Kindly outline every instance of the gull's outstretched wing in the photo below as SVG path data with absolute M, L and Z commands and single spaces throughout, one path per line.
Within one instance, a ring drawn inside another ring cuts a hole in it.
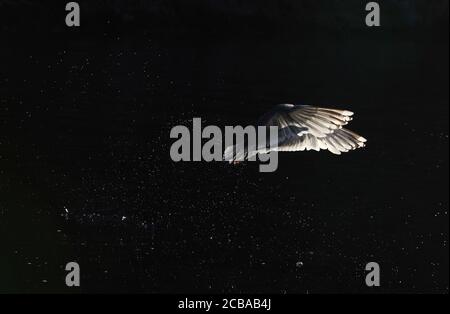
M 328 150 L 334 154 L 339 154 L 364 146 L 367 139 L 343 127 L 352 120 L 353 112 L 346 110 L 333 109 L 310 106 L 297 106 L 289 104 L 285 104 L 277 106 L 259 119 L 258 126 L 278 126 L 278 140 L 275 146 L 272 142 L 264 147 L 251 147 L 246 150 L 241 148 L 236 150 L 236 145 L 228 146 L 224 153 L 224 159 L 230 162 L 244 160 L 246 157 L 261 153 L 266 153 L 274 150 L 279 151 Z
M 282 151 L 291 151 L 314 150 L 318 151 L 322 149 L 327 150 L 335 154 L 339 154 L 364 146 L 366 139 L 349 130 L 343 128 L 352 118 L 353 112 L 346 110 L 331 109 L 309 106 L 296 106 L 287 104 L 277 106 L 274 110 L 262 117 L 259 122 L 260 125 L 274 125 L 279 127 L 278 146 L 275 150 Z

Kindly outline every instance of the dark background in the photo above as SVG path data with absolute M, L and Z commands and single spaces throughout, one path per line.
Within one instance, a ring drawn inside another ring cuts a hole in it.
M 81 1 L 81 28 L 65 27 L 65 1 L 0 1 L 0 292 L 308 293 L 381 292 L 449 293 L 448 205 L 448 80 L 448 0 L 421 1 L 411 0 L 381 1 L 381 28 L 367 28 L 364 22 L 366 1 L 287 1 L 200 0 L 196 1 Z M 187 162 L 174 164 L 169 157 L 170 128 L 179 124 L 190 126 L 192 117 L 201 117 L 204 123 L 222 126 L 250 123 L 277 103 L 311 104 L 353 110 L 356 115 L 349 128 L 368 138 L 368 147 L 339 156 L 324 152 L 280 153 L 278 171 L 270 174 L 259 173 L 256 162 L 232 167 L 224 163 Z M 81 266 L 81 288 L 65 288 L 65 263 L 76 260 Z M 381 266 L 381 288 L 365 287 L 365 264 L 374 260 Z

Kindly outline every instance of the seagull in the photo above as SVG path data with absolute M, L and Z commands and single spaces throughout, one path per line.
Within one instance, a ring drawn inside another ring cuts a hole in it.
M 246 158 L 249 158 L 258 154 L 265 154 L 271 151 L 305 151 L 316 150 L 314 151 L 327 150 L 334 154 L 339 155 L 344 152 L 364 147 L 367 140 L 363 137 L 343 127 L 352 120 L 353 112 L 346 110 L 332 109 L 306 105 L 281 104 L 276 106 L 270 111 L 263 115 L 258 121 L 257 125 L 269 127 L 274 126 L 278 126 L 278 141 L 274 148 L 269 145 L 245 148 L 236 144 L 227 147 L 224 152 L 224 160 L 233 163 L 238 163 Z

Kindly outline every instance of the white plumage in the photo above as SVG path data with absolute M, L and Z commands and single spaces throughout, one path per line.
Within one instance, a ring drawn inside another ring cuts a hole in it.
M 231 162 L 238 160 L 242 160 L 242 156 L 250 156 L 260 153 L 266 153 L 273 150 L 284 151 L 327 150 L 334 154 L 340 155 L 343 152 L 347 152 L 357 148 L 364 147 L 367 140 L 363 137 L 343 127 L 352 120 L 353 112 L 346 110 L 331 109 L 312 106 L 297 106 L 289 104 L 283 104 L 277 106 L 271 111 L 267 113 L 259 120 L 258 125 L 273 126 L 278 126 L 279 130 L 277 147 L 270 149 L 268 147 L 248 148 L 247 151 L 238 151 L 233 155 L 236 145 L 227 147 L 224 154 L 224 159 Z

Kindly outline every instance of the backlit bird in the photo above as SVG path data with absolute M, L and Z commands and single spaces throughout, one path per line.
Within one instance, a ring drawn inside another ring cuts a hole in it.
M 292 151 L 327 150 L 334 154 L 340 155 L 343 152 L 347 152 L 364 146 L 367 140 L 363 137 L 343 127 L 352 120 L 353 112 L 346 110 L 333 109 L 304 105 L 280 104 L 259 119 L 257 125 L 260 126 L 278 126 L 278 141 L 276 147 L 270 148 L 269 145 L 262 147 L 248 147 L 245 149 L 239 149 L 239 145 L 230 146 L 225 149 L 224 156 L 225 160 L 231 162 L 241 161 L 246 158 L 261 153 L 267 153 L 271 151 Z M 237 147 L 237 151 L 233 154 Z

